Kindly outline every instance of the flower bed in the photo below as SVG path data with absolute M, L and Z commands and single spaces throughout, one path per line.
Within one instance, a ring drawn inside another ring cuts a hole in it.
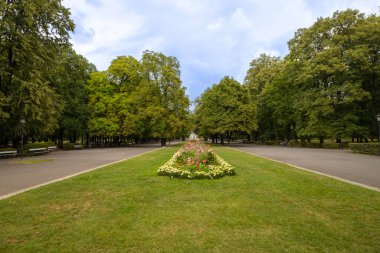
M 172 156 L 170 160 L 163 165 L 158 170 L 158 175 L 184 179 L 213 179 L 222 177 L 229 174 L 231 176 L 236 174 L 235 169 L 214 152 L 210 147 L 200 142 L 188 142 L 181 149 Z

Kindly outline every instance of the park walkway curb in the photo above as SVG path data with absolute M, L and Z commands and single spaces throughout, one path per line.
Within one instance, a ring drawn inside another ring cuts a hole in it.
M 375 187 L 345 179 L 327 174 L 319 172 L 309 169 L 295 165 L 277 160 L 267 157 L 260 155 L 259 155 L 245 151 L 230 147 L 225 147 L 236 151 L 237 151 L 249 154 L 250 155 L 258 157 L 272 161 L 286 165 L 302 170 L 310 172 L 316 174 L 324 176 L 331 178 L 347 183 L 358 186 L 375 191 L 380 192 L 380 188 Z
M 82 174 L 96 170 L 104 167 L 122 162 L 128 160 L 147 154 L 158 150 L 163 148 L 164 147 L 159 147 L 159 148 L 148 151 L 134 156 L 123 159 L 113 162 L 102 165 L 92 168 L 79 172 L 63 177 L 59 178 L 43 183 L 29 187 L 4 195 L 0 196 L 0 200 L 6 199 L 15 195 L 41 187 L 47 185 L 77 176 Z

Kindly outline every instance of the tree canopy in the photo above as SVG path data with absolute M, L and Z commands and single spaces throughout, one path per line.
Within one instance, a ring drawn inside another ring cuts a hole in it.
M 129 136 L 136 139 L 143 138 L 156 138 L 161 139 L 162 145 L 166 145 L 166 139 L 170 138 L 185 137 L 190 132 L 189 121 L 189 100 L 185 93 L 185 89 L 182 85 L 180 74 L 180 65 L 176 57 L 169 57 L 159 52 L 145 51 L 140 62 L 130 56 L 122 56 L 112 61 L 108 71 L 93 73 L 88 86 L 89 96 L 89 105 L 91 112 L 89 123 L 90 133 L 100 136 Z
M 366 16 L 358 11 L 348 10 L 335 12 L 332 17 L 320 18 L 310 27 L 299 29 L 295 34 L 294 38 L 289 41 L 289 53 L 284 59 L 262 55 L 258 58 L 253 60 L 244 82 L 255 98 L 258 107 L 259 129 L 256 133 L 256 138 L 261 140 L 276 139 L 288 140 L 293 128 L 300 137 L 319 137 L 322 142 L 325 137 L 340 139 L 350 137 L 370 137 L 376 136 L 377 129 L 375 116 L 379 111 L 380 105 L 379 94 L 380 90 L 379 73 L 380 18 L 375 15 Z
M 28 1 L 14 0 L 0 1 L 0 67 L 0 122 L 1 141 L 14 138 L 19 135 L 20 127 L 20 118 L 25 117 L 28 123 L 24 128 L 27 134 L 35 136 L 43 136 L 54 131 L 58 124 L 58 118 L 64 107 L 60 97 L 55 91 L 55 87 L 52 83 L 52 76 L 57 70 L 56 59 L 60 56 L 63 49 L 68 46 L 69 35 L 74 29 L 74 24 L 70 18 L 68 9 L 63 7 L 60 0 L 32 0 Z
M 224 77 L 219 83 L 206 90 L 196 101 L 195 115 L 194 115 L 197 127 L 197 131 L 199 134 L 213 138 L 220 136 L 223 142 L 224 137 L 227 137 L 229 141 L 234 133 L 249 133 L 257 129 L 256 108 L 255 104 L 252 102 L 247 88 L 232 78 L 228 77 Z

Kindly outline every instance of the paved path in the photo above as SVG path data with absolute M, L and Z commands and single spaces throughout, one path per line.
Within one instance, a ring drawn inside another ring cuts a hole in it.
M 314 149 L 304 148 L 298 148 L 271 146 L 244 144 L 232 144 L 231 147 L 243 151 L 257 155 L 267 157 L 279 161 L 298 166 L 310 170 L 346 180 L 376 188 L 380 191 L 380 157 L 376 156 L 353 153 L 349 151 L 343 150 Z
M 39 160 L 50 160 L 41 163 L 31 164 L 20 164 L 21 158 L 4 159 L 0 159 L 0 199 L 13 195 L 31 188 L 67 177 L 107 164 L 135 156 L 159 148 L 159 144 L 148 144 L 146 145 L 140 145 L 131 147 L 119 148 L 90 149 L 67 151 L 60 151 L 41 156 L 27 157 L 23 159 L 24 161 Z

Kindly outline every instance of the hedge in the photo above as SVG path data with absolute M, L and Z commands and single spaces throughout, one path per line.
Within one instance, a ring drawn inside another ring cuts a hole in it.
M 56 146 L 57 145 L 53 142 L 36 142 L 32 143 L 29 143 L 24 145 L 23 147 L 23 151 L 24 155 L 29 155 L 29 149 L 40 148 L 47 148 L 52 146 Z
M 356 152 L 366 154 L 379 155 L 380 150 L 379 149 L 379 143 L 349 143 L 349 148 L 354 152 Z
M 63 149 L 67 150 L 71 150 L 74 149 L 74 145 L 76 145 L 74 143 L 70 143 L 66 142 L 68 143 L 63 143 Z
M 83 147 L 83 144 L 79 143 L 72 143 L 66 142 L 68 143 L 63 143 L 63 149 L 68 150 L 76 149 L 73 147 L 76 145 L 82 145 Z
M 39 148 L 45 148 L 53 146 L 57 146 L 56 145 L 54 142 L 36 142 L 32 143 L 29 143 L 24 145 L 24 149 Z
M 312 148 L 316 148 L 335 149 L 340 149 L 341 147 L 339 143 L 324 143 L 323 142 L 322 147 L 320 143 L 310 142 L 296 142 L 292 141 L 287 143 L 287 146 L 292 147 L 297 147 Z M 348 148 L 348 143 L 346 142 L 342 142 L 343 148 Z
M 15 151 L 17 150 L 11 147 L 6 147 L 4 148 L 0 148 L 0 152 L 3 151 Z

